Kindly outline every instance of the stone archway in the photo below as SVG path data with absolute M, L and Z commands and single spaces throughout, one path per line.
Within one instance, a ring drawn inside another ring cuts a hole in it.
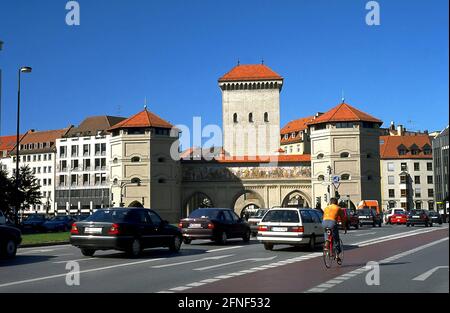
M 189 196 L 185 202 L 183 212 L 183 214 L 186 218 L 193 211 L 199 208 L 207 208 L 214 207 L 213 201 L 212 200 L 209 196 L 202 192 L 195 192 L 190 196 Z
M 282 202 L 282 207 L 311 207 L 310 204 L 307 199 L 306 195 L 302 192 L 298 190 L 294 190 L 285 196 Z
M 234 198 L 231 206 L 234 210 L 239 216 L 244 217 L 244 213 L 248 215 L 253 213 L 260 208 L 265 208 L 265 203 L 262 196 L 258 193 L 254 191 L 250 190 L 245 190 L 238 193 Z

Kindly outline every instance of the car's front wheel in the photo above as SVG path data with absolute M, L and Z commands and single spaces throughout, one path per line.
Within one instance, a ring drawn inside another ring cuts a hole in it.
M 264 243 L 264 246 L 265 250 L 272 251 L 274 246 L 273 244 L 268 243 Z
M 315 235 L 312 235 L 310 239 L 309 246 L 310 251 L 314 251 L 316 246 L 316 240 Z
M 193 239 L 188 238 L 184 238 L 183 240 L 184 244 L 191 244 L 192 240 Z
M 173 252 L 179 252 L 181 247 L 182 242 L 182 238 L 179 236 L 174 236 L 174 237 L 169 247 L 170 251 Z
M 91 257 L 95 254 L 96 250 L 94 249 L 82 248 L 81 251 L 82 255 L 85 256 Z

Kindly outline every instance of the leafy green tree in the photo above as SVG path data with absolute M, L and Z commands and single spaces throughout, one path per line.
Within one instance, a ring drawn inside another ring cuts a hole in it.
M 13 187 L 11 181 L 8 177 L 8 176 L 7 172 L 1 169 L 0 170 L 0 210 L 4 212 L 5 216 L 10 214 L 11 194 Z
M 12 201 L 15 202 L 10 204 L 15 207 L 17 200 L 20 204 L 19 210 L 29 209 L 31 205 L 36 205 L 41 204 L 41 197 L 40 186 L 37 179 L 32 172 L 28 165 L 23 167 L 19 169 L 19 185 L 16 189 L 15 180 L 15 174 L 12 179 L 12 183 L 14 187 L 12 193 Z

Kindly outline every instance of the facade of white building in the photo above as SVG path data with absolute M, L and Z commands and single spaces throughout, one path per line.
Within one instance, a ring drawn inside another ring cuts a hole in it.
M 95 209 L 110 206 L 111 202 L 110 194 L 109 173 L 110 150 L 108 149 L 110 136 L 106 130 L 125 118 L 106 116 L 87 117 L 79 126 L 71 129 L 64 137 L 57 140 L 56 145 L 57 152 L 56 157 L 56 193 L 55 200 L 58 214 L 89 214 Z
M 433 165 L 431 139 L 429 135 L 417 134 L 406 135 L 400 132 L 398 135 L 380 137 L 381 168 L 382 186 L 382 205 L 384 209 L 388 208 L 421 209 L 435 210 L 436 206 L 434 199 L 434 188 Z
M 29 130 L 23 137 L 19 146 L 19 167 L 28 166 L 40 185 L 41 199 L 41 204 L 31 205 L 23 214 L 38 213 L 44 213 L 53 214 L 55 209 L 55 176 L 56 142 L 59 138 L 63 136 L 68 132 L 70 128 L 60 129 L 62 130 L 38 131 Z M 15 175 L 16 155 L 15 148 L 10 154 L 11 163 L 9 165 L 11 168 L 10 174 Z

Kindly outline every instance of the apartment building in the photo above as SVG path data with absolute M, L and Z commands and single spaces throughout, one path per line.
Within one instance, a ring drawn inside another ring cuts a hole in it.
M 448 165 L 449 161 L 449 127 L 447 126 L 437 137 L 433 139 L 432 143 L 434 166 L 435 192 L 435 198 L 437 206 L 441 213 L 448 214 L 449 204 L 449 169 Z
M 315 116 L 309 116 L 311 117 L 302 118 L 292 121 L 287 124 L 281 130 L 281 143 L 280 145 L 283 153 L 289 155 L 310 154 L 311 150 L 311 146 L 309 132 L 307 123 L 313 120 Z M 322 114 L 318 112 L 317 117 Z
M 382 189 L 382 202 L 383 208 L 388 208 L 401 207 L 408 210 L 415 209 L 426 209 L 431 210 L 435 209 L 433 166 L 431 136 L 424 134 L 411 134 L 405 135 L 399 128 L 399 133 L 392 136 L 381 136 L 380 141 Z
M 70 127 L 59 130 L 39 131 L 30 130 L 26 133 L 20 142 L 19 149 L 19 167 L 28 166 L 31 170 L 40 186 L 41 196 L 41 204 L 31 205 L 23 214 L 38 213 L 44 213 L 53 214 L 55 210 L 55 175 L 56 141 L 67 133 L 70 129 Z M 16 147 L 10 152 L 11 160 L 11 174 L 15 176 L 15 168 L 17 151 Z
M 106 130 L 124 119 L 120 117 L 106 116 L 94 116 L 86 118 L 78 127 L 73 127 L 64 137 L 57 140 L 56 145 L 57 150 L 56 161 L 56 193 L 55 200 L 58 214 L 76 214 L 91 213 L 94 209 L 109 206 L 110 201 L 109 171 L 108 166 L 110 158 L 110 154 L 108 148 L 110 135 Z

